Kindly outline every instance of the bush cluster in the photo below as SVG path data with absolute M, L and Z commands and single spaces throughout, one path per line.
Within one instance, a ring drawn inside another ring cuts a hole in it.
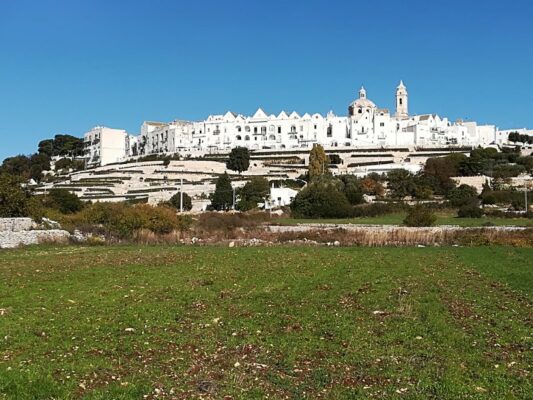
M 421 206 L 413 206 L 410 210 L 405 218 L 403 222 L 406 226 L 413 227 L 430 227 L 435 225 L 437 219 L 434 213 L 429 209 L 425 207 Z
M 146 204 L 142 204 L 130 205 L 126 203 L 97 203 L 88 206 L 78 213 L 69 216 L 65 216 L 61 221 L 65 227 L 72 229 L 77 228 L 86 231 L 98 231 L 105 234 L 123 239 L 133 237 L 134 233 L 142 229 L 146 229 L 157 234 L 166 234 L 176 230 L 185 230 L 189 229 L 192 222 L 191 217 L 177 215 L 175 209 L 165 206 L 153 206 Z
M 353 216 L 353 207 L 342 189 L 342 182 L 333 180 L 317 180 L 307 186 L 298 193 L 291 204 L 291 211 L 294 217 L 299 218 L 343 218 Z

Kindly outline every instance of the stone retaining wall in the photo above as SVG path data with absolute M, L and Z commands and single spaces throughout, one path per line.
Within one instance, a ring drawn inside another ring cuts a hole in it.
M 33 222 L 31 218 L 0 218 L 0 232 L 8 231 L 11 232 L 29 231 L 33 226 Z
M 518 231 L 527 229 L 527 227 L 517 226 L 491 226 L 469 227 L 463 227 L 452 225 L 445 225 L 430 227 L 411 227 L 396 225 L 374 225 L 352 224 L 334 224 L 306 223 L 308 224 L 286 225 L 270 225 L 266 228 L 272 232 L 284 233 L 282 232 L 306 232 L 315 230 L 332 231 L 337 230 L 356 231 L 379 232 L 423 232 L 432 233 L 482 229 L 487 230 L 510 231 Z
M 70 236 L 69 232 L 62 230 L 34 230 L 32 231 L 0 231 L 0 249 L 15 248 L 22 246 L 49 243 L 68 243 Z

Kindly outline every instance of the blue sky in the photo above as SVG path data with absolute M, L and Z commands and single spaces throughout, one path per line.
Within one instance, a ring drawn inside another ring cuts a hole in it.
M 124 1 L 112 0 L 0 0 L 0 160 L 7 156 L 35 151 L 38 141 L 58 133 L 68 133 L 79 136 L 96 124 L 107 125 L 137 133 L 142 120 L 203 119 L 208 115 L 229 110 L 251 115 L 259 105 L 273 114 L 282 110 L 325 113 L 331 109 L 343 116 L 362 83 L 366 87 L 369 97 L 381 107 L 393 108 L 395 87 L 402 78 L 409 89 L 411 113 L 438 113 L 451 119 L 462 118 L 497 124 L 500 128 L 533 127 L 533 2 L 528 0 L 454 0 L 338 1 L 168 0 Z

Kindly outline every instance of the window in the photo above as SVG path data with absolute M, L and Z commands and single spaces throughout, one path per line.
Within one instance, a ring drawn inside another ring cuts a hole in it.
M 269 132 L 274 132 L 275 127 L 273 126 L 275 125 L 270 125 L 269 128 Z
M 254 127 L 254 133 L 257 133 L 258 132 L 257 127 Z
M 242 139 L 241 135 L 237 135 L 236 138 L 236 140 L 241 141 L 239 140 L 243 140 Z
M 360 107 L 358 110 L 359 115 L 360 114 L 362 114 L 362 110 Z
M 261 134 L 266 134 L 267 130 L 267 127 L 266 126 L 262 126 L 261 129 Z
M 317 129 L 317 125 L 315 123 L 314 127 L 315 131 Z
M 250 132 L 250 127 L 248 126 L 245 127 L 245 132 Z
M 292 125 L 290 129 L 290 131 L 291 133 L 296 132 L 296 126 Z
M 327 137 L 332 137 L 332 125 L 330 124 L 327 128 Z
M 277 133 L 280 134 L 281 132 L 281 126 L 278 126 L 277 129 Z
M 380 124 L 380 127 L 384 127 L 385 125 L 384 121 L 383 123 L 382 121 Z
M 271 134 L 270 136 L 269 134 L 269 140 L 276 140 L 276 139 L 275 135 Z
M 237 126 L 236 129 L 237 127 L 237 132 L 241 132 L 242 129 L 241 126 Z
M 304 127 L 302 124 L 300 127 L 300 128 L 301 133 L 304 129 Z
M 399 100 L 399 104 L 402 105 L 403 104 L 403 100 L 401 97 Z
M 246 141 L 249 141 L 250 140 L 250 136 L 248 135 L 246 135 L 245 138 Z

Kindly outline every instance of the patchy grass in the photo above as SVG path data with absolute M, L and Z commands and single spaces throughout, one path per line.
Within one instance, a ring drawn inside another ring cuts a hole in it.
M 0 399 L 136 399 L 140 398 L 285 399 L 323 398 L 328 399 L 378 398 L 385 399 L 529 399 L 533 391 L 531 375 L 533 271 L 530 266 L 533 250 L 503 247 L 449 248 L 327 248 L 298 247 L 246 248 L 148 246 L 119 246 L 115 247 L 40 247 L 0 252 Z
M 275 224 L 291 225 L 307 223 L 321 223 L 344 224 L 365 224 L 388 225 L 401 225 L 406 215 L 404 212 L 399 212 L 375 217 L 335 219 L 308 219 L 286 218 L 280 218 L 275 220 Z M 471 218 L 458 218 L 453 214 L 436 212 L 437 220 L 435 225 L 455 225 L 465 227 L 479 227 L 485 224 L 489 223 L 496 226 L 533 226 L 533 220 L 524 218 L 503 218 L 493 217 Z

